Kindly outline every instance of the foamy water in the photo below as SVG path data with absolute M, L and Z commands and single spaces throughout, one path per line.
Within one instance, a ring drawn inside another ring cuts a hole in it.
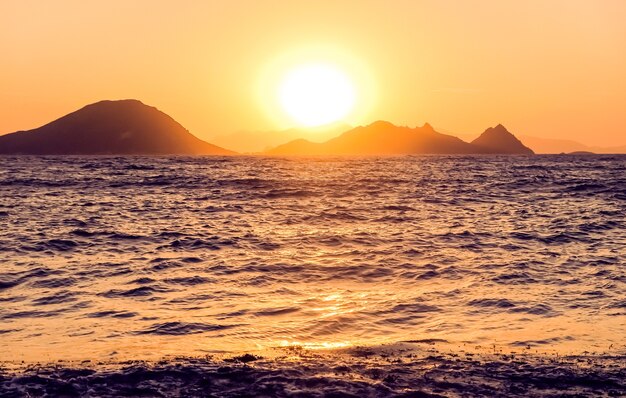
M 412 341 L 436 341 L 453 346 L 568 352 L 623 353 L 626 324 L 626 156 L 444 157 L 426 156 L 371 159 L 315 159 L 139 157 L 0 157 L 0 360 L 119 359 L 237 352 L 292 345 L 330 348 Z

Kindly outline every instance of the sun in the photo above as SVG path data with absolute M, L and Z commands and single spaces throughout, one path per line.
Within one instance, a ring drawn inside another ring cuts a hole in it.
M 347 116 L 354 108 L 356 95 L 354 85 L 346 73 L 334 65 L 326 63 L 312 63 L 295 67 L 286 74 L 279 85 L 278 95 L 280 104 L 284 112 L 297 124 L 307 127 L 319 126 L 341 120 Z

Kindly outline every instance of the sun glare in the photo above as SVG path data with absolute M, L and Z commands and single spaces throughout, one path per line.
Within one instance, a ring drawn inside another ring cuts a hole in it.
M 295 68 L 286 74 L 279 87 L 279 100 L 282 108 L 297 124 L 309 127 L 318 126 L 334 122 L 343 119 L 353 110 L 355 102 L 355 92 L 354 85 L 345 73 L 333 65 L 320 63 L 305 65 Z

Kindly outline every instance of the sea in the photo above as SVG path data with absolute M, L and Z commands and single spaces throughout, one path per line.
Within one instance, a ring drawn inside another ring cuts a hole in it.
M 414 350 L 436 350 L 454 364 L 454 355 L 535 355 L 535 364 L 548 358 L 579 358 L 610 359 L 619 380 L 626 372 L 626 155 L 557 155 L 511 156 L 323 157 L 316 158 L 136 156 L 0 157 L 0 361 L 5 364 L 57 363 L 70 360 L 100 366 L 128 361 L 156 361 L 170 372 L 174 358 L 229 358 L 251 372 L 248 361 L 264 358 L 267 372 L 283 369 L 273 353 L 305 353 L 324 369 L 336 369 L 339 360 L 319 356 L 331 352 L 357 352 L 356 358 L 369 360 L 359 371 L 382 365 L 373 358 L 385 349 Z M 351 373 L 352 387 L 333 385 L 333 391 L 356 396 L 382 396 L 410 390 L 393 389 L 393 380 L 370 382 Z M 0 364 L 0 391 L 38 395 L 36 387 L 6 375 Z M 447 396 L 445 387 L 425 385 L 430 394 Z M 599 382 L 610 380 L 605 365 L 597 375 Z M 626 387 L 618 382 L 607 387 L 626 394 Z M 463 361 L 464 369 L 478 369 L 478 365 Z M 308 379 L 306 368 L 297 377 Z M 311 389 L 319 392 L 333 383 Z

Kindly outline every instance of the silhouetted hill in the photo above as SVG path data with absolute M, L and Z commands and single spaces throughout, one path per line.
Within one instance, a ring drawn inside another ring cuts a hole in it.
M 626 153 L 626 146 L 617 146 L 607 147 L 591 146 L 570 140 L 544 138 L 529 136 L 520 136 L 524 143 L 536 153 L 549 154 L 569 153 L 576 152 L 591 152 L 601 154 L 619 154 Z
M 273 155 L 392 155 L 415 154 L 468 154 L 491 153 L 533 153 L 525 147 L 511 135 L 516 142 L 511 142 L 508 147 L 509 139 L 499 131 L 495 134 L 489 133 L 484 138 L 478 137 L 482 145 L 469 144 L 456 137 L 436 132 L 429 124 L 414 128 L 396 126 L 386 121 L 378 121 L 366 126 L 360 126 L 345 132 L 341 135 L 323 143 L 313 143 L 304 139 L 295 140 L 267 151 L 266 154 Z
M 299 127 L 283 130 L 261 131 L 241 131 L 223 135 L 216 136 L 211 138 L 211 142 L 221 146 L 231 148 L 241 153 L 258 153 L 269 149 L 290 141 L 303 138 L 318 142 L 322 142 L 337 136 L 353 127 L 341 122 L 337 122 L 328 125 L 312 127 Z
M 485 153 L 504 154 L 535 154 L 532 150 L 524 145 L 523 143 L 507 130 L 502 124 L 499 124 L 495 127 L 491 127 L 487 129 L 477 138 L 470 143 L 474 146 L 483 149 Z
M 233 155 L 233 152 L 198 139 L 171 117 L 155 108 L 148 106 L 137 100 L 119 100 L 117 101 L 101 101 L 87 106 L 36 129 L 17 132 L 0 136 L 0 153 L 5 154 L 177 154 L 202 155 Z

